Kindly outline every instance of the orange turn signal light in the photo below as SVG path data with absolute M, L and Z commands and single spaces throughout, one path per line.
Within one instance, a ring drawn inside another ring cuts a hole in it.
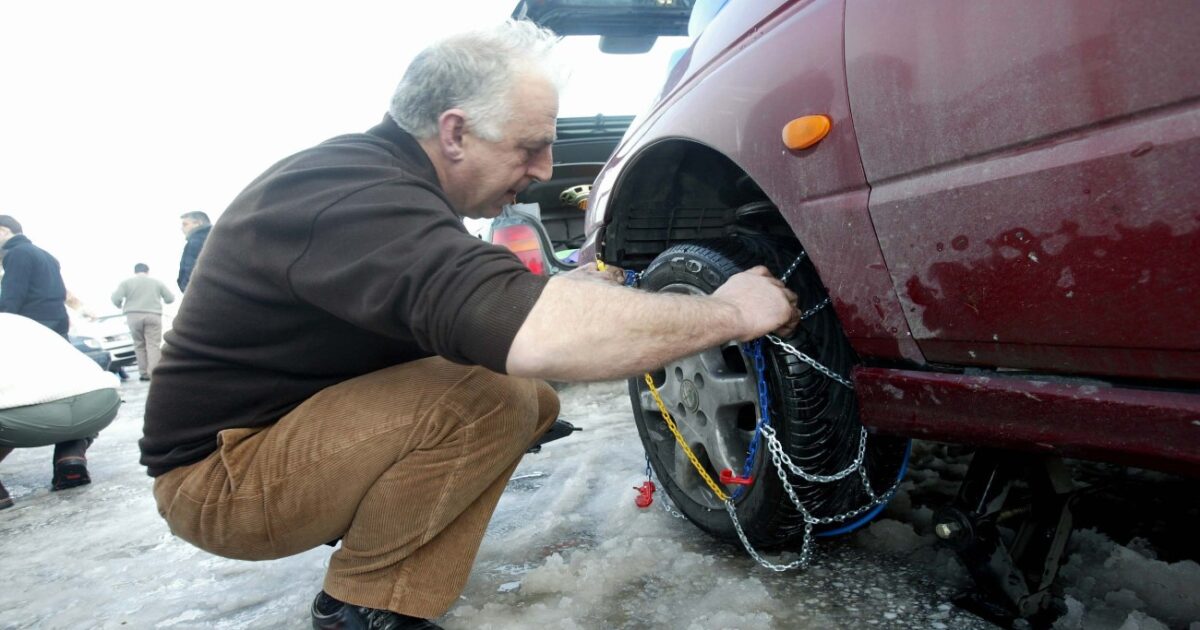
M 812 146 L 824 138 L 829 132 L 831 128 L 831 121 L 829 117 L 824 115 L 809 115 L 792 120 L 785 125 L 782 131 L 782 141 L 790 150 L 802 150 Z

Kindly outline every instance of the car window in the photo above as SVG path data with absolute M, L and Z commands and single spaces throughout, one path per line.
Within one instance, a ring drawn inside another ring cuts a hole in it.
M 690 19 L 688 25 L 688 36 L 693 39 L 699 36 L 725 6 L 729 4 L 730 0 L 697 0 L 693 7 Z
M 606 54 L 599 50 L 599 37 L 592 36 L 565 37 L 559 46 L 559 57 L 568 72 L 568 80 L 560 96 L 559 117 L 605 115 L 636 115 L 647 109 L 661 89 L 673 55 L 691 41 L 688 37 L 659 37 L 653 48 L 646 53 L 629 55 Z

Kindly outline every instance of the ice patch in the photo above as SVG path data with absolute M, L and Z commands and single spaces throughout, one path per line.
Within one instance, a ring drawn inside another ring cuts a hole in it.
M 909 553 L 918 548 L 933 544 L 933 537 L 923 537 L 916 533 L 910 524 L 890 519 L 883 519 L 874 522 L 865 529 L 857 533 L 854 538 L 854 543 L 859 546 L 868 550 L 893 553 Z
M 1140 543 L 1125 547 L 1116 544 L 1101 533 L 1090 529 L 1073 532 L 1068 550 L 1069 556 L 1061 571 L 1065 593 L 1076 600 L 1091 602 L 1082 618 L 1083 628 L 1099 627 L 1124 628 L 1127 623 L 1142 624 L 1130 628 L 1155 628 L 1154 623 L 1164 623 L 1178 628 L 1200 619 L 1200 564 L 1190 560 L 1168 563 L 1143 555 L 1136 550 Z M 1134 611 L 1149 611 L 1154 615 L 1131 618 Z

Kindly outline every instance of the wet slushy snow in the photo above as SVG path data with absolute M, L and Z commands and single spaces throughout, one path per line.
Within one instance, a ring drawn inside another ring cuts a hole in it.
M 913 469 L 899 496 L 876 523 L 846 538 L 819 541 L 814 562 L 807 571 L 778 574 L 759 568 L 740 549 L 713 541 L 690 524 L 658 508 L 636 509 L 633 487 L 644 479 L 644 461 L 623 382 L 568 386 L 562 390 L 563 416 L 586 430 L 525 458 L 501 500 L 462 598 L 439 623 L 450 629 L 599 628 L 761 629 L 772 628 L 991 628 L 991 624 L 951 605 L 951 598 L 970 582 L 952 553 L 934 544 L 926 497 L 951 498 L 967 462 L 934 445 L 918 444 Z M 49 492 L 51 448 L 17 450 L 0 464 L 0 477 L 17 502 L 0 516 L 0 628 L 309 628 L 308 606 L 320 586 L 330 549 L 324 547 L 278 561 L 246 562 L 214 557 L 172 537 L 155 511 L 150 480 L 136 461 L 146 384 L 124 384 L 122 413 L 89 451 L 91 486 L 55 493 Z M 1070 610 L 1055 626 L 1066 629 L 1200 629 L 1200 567 L 1193 558 L 1160 558 L 1152 545 L 1139 537 L 1119 546 L 1102 533 L 1086 529 L 1073 535 L 1060 589 Z

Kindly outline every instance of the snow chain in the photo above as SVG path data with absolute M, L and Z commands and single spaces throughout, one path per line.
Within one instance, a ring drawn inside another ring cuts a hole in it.
M 856 458 L 847 468 L 829 475 L 811 473 L 796 465 L 784 451 L 775 430 L 770 424 L 769 403 L 761 338 L 749 344 L 743 344 L 742 349 L 754 358 L 754 368 L 758 385 L 759 419 L 741 475 L 748 478 L 756 460 L 759 441 L 763 439 L 785 492 L 804 520 L 804 532 L 799 558 L 785 564 L 774 563 L 765 558 L 752 546 L 742 528 L 737 515 L 734 499 L 739 498 L 745 486 L 739 486 L 731 497 L 716 483 L 702 466 L 682 435 L 661 398 L 650 374 L 645 374 L 644 379 L 668 428 L 695 469 L 727 511 L 740 541 L 750 556 L 764 568 L 779 572 L 806 567 L 811 559 L 814 526 L 845 522 L 889 501 L 899 487 L 899 477 L 883 495 L 877 495 L 871 487 L 865 464 L 867 434 L 865 428 L 860 428 Z M 860 476 L 869 501 L 858 508 L 835 516 L 815 517 L 802 503 L 788 477 L 788 472 L 810 483 L 828 483 L 841 480 L 856 473 Z M 774 335 L 766 335 L 765 339 L 801 360 L 823 375 L 852 390 L 854 383 Z M 802 251 L 780 278 L 785 284 L 807 255 Z M 807 319 L 831 303 L 827 297 L 815 306 L 802 312 L 801 319 Z M 637 286 L 640 274 L 627 272 L 625 285 Z M 664 508 L 674 516 L 683 517 L 664 500 Z M 598 269 L 604 270 L 605 264 L 597 258 Z M 649 479 L 651 469 L 647 458 L 647 475 Z

